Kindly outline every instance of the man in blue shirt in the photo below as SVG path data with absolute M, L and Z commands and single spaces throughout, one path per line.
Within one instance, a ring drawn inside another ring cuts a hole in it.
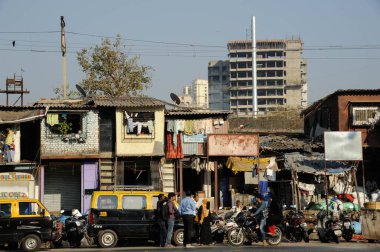
M 184 240 L 183 245 L 184 247 L 189 246 L 191 246 L 191 235 L 193 227 L 194 218 L 196 214 L 196 206 L 195 201 L 189 196 L 191 196 L 191 192 L 190 191 L 186 191 L 186 197 L 181 200 L 179 210 L 183 220 L 184 226 Z

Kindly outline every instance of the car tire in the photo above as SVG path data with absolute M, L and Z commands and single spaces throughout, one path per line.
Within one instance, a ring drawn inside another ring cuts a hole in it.
M 40 237 L 34 234 L 30 234 L 23 238 L 22 243 L 21 241 L 21 246 L 24 251 L 29 252 L 33 252 L 39 250 L 41 245 L 41 241 Z
M 173 234 L 173 238 L 172 236 L 173 243 L 177 246 L 183 246 L 184 238 L 184 229 L 180 228 L 181 229 L 177 229 Z
M 108 229 L 100 232 L 99 231 L 98 242 L 101 248 L 111 248 L 115 247 L 118 241 L 118 239 L 117 234 L 112 230 Z

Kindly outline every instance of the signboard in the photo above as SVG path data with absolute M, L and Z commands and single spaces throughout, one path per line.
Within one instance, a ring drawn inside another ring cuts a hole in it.
M 348 132 L 340 131 L 334 132 L 324 132 L 325 157 L 325 160 L 330 161 L 359 161 L 363 159 L 362 150 L 362 140 L 361 136 L 362 136 L 361 132 L 347 131 Z
M 34 198 L 35 190 L 35 184 L 34 177 L 30 174 L 26 173 L 14 172 L 5 172 L 0 174 L 0 198 L 16 198 L 14 199 L 23 198 Z
M 192 135 L 184 135 L 184 143 L 202 143 L 206 142 L 207 136 L 208 135 L 199 134 L 196 134 Z
M 208 156 L 259 156 L 259 138 L 258 134 L 209 134 L 207 141 L 207 148 Z

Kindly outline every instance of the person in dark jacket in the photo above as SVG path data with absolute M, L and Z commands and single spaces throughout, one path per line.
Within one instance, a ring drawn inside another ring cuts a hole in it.
M 262 237 L 263 242 L 263 246 L 267 246 L 266 235 L 265 226 L 266 228 L 266 222 L 268 215 L 268 202 L 264 200 L 262 196 L 259 194 L 257 195 L 256 196 L 256 202 L 257 202 L 259 206 L 254 213 L 253 216 L 257 218 L 258 219 L 258 223 L 260 223 L 260 230 Z
M 167 221 L 167 234 L 165 247 L 173 247 L 173 245 L 171 243 L 172 235 L 176 217 L 176 212 L 178 212 L 174 203 L 175 197 L 175 193 L 172 192 L 168 194 L 168 199 L 167 204 L 169 211 L 169 217 Z
M 164 194 L 159 194 L 158 196 L 158 200 L 157 204 L 156 213 L 157 222 L 159 226 L 159 232 L 160 230 L 159 239 L 160 247 L 164 247 L 166 242 L 167 233 L 166 222 L 163 218 L 162 215 L 162 209 L 163 203 L 167 202 L 166 201 L 166 198 Z

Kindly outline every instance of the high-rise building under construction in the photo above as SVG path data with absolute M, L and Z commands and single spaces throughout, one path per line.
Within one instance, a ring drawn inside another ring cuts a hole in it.
M 281 108 L 305 108 L 307 105 L 307 64 L 306 60 L 302 58 L 302 50 L 303 42 L 299 39 L 280 40 L 276 39 L 256 40 L 256 74 L 257 83 L 256 87 L 257 99 L 257 112 L 277 110 Z M 228 41 L 229 82 L 220 82 L 221 88 L 225 90 L 228 84 L 229 96 L 229 109 L 238 115 L 247 116 L 253 115 L 254 105 L 254 89 L 252 73 L 253 73 L 252 64 L 253 61 L 252 56 L 253 49 L 251 40 Z M 218 85 L 212 81 L 216 77 L 210 76 L 213 65 L 209 63 L 209 85 Z M 210 95 L 209 100 L 210 104 L 215 103 L 214 99 Z

